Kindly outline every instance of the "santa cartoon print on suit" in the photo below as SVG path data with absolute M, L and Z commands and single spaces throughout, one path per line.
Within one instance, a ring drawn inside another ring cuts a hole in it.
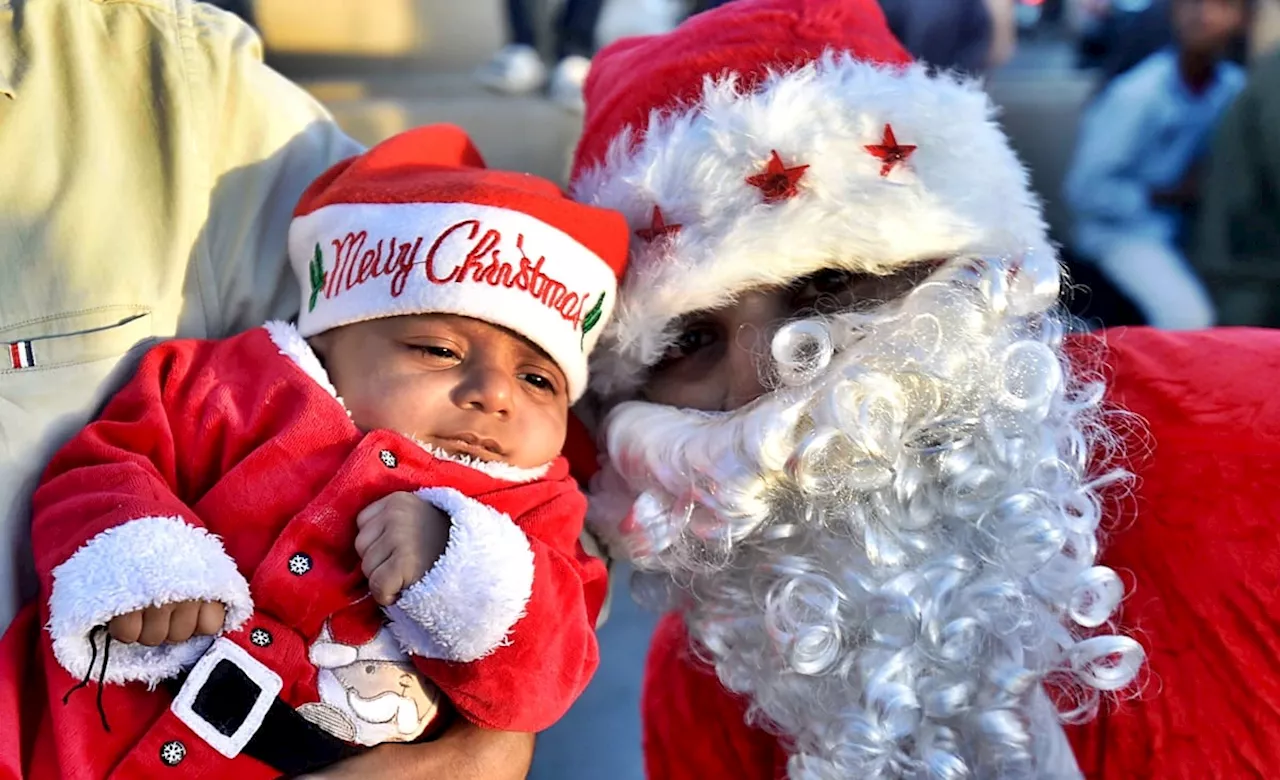
M 306 719 L 347 742 L 369 746 L 383 743 L 412 741 L 424 735 L 430 725 L 438 724 L 435 718 L 441 704 L 438 689 L 418 673 L 389 630 L 379 624 L 372 638 L 359 624 L 349 626 L 340 614 L 329 620 L 308 652 L 309 661 L 317 668 L 317 685 L 320 701 L 301 705 L 298 710 Z

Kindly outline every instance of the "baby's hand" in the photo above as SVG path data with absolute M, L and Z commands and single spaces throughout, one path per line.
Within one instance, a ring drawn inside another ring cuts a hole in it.
M 362 561 L 362 569 L 369 582 L 371 592 L 378 603 L 384 606 L 394 604 L 402 590 L 412 585 L 422 578 L 444 552 L 449 536 L 450 520 L 443 512 L 411 493 L 401 492 L 389 495 L 370 505 L 357 516 L 356 522 L 359 529 L 354 546 Z
M 113 617 L 107 626 L 111 637 L 123 643 L 138 643 L 148 646 L 158 646 L 164 643 L 179 643 L 196 636 L 214 636 L 222 630 L 225 618 L 225 608 L 220 602 L 182 601 L 155 607 L 150 607 Z

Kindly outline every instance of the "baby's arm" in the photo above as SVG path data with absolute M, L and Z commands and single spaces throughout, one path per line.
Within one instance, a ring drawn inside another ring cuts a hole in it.
M 182 498 L 185 490 L 207 490 L 206 479 L 195 472 L 211 461 L 193 449 L 202 443 L 207 451 L 224 438 L 214 414 L 203 408 L 203 395 L 190 378 L 199 375 L 211 344 L 169 341 L 147 354 L 133 380 L 112 399 L 100 417 L 71 440 L 53 459 L 33 500 L 33 546 L 43 594 L 47 596 L 47 627 L 56 659 L 76 678 L 84 677 L 104 648 L 101 629 L 115 619 L 141 612 L 137 638 L 155 639 L 160 614 L 167 616 L 164 638 L 175 628 L 173 606 L 185 602 L 206 602 L 211 606 L 195 608 L 191 634 L 200 629 L 233 630 L 253 612 L 248 585 L 217 537 L 211 535 Z M 178 624 L 174 643 L 155 648 L 142 645 L 112 646 L 104 674 L 107 682 L 143 681 L 151 684 L 175 675 L 201 656 L 209 640 L 191 637 L 186 623 Z M 125 618 L 113 626 L 118 636 L 128 636 L 135 618 Z M 192 607 L 177 610 L 180 621 L 190 621 Z M 222 621 L 215 627 L 212 620 L 225 605 Z
M 423 673 L 437 685 L 464 717 L 482 727 L 510 731 L 539 732 L 557 721 L 582 692 L 599 662 L 593 625 L 607 579 L 603 564 L 585 555 L 578 542 L 586 501 L 568 480 L 562 484 L 529 485 L 526 489 L 547 491 L 548 500 L 514 521 L 505 513 L 445 488 L 422 491 L 428 500 L 448 512 L 452 520 L 446 550 L 426 576 L 403 592 L 388 612 L 391 627 Z
M 356 516 L 358 530 L 354 545 L 361 558 L 363 572 L 368 579 L 371 593 L 379 604 L 386 606 L 394 604 L 402 591 L 423 578 L 445 551 L 449 536 L 450 524 L 448 516 L 412 493 L 400 492 L 389 495 L 370 505 Z

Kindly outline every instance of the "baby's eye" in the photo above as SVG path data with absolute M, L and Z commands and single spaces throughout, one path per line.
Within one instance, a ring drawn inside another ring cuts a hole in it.
M 537 389 L 542 391 L 554 393 L 556 388 L 554 382 L 546 376 L 531 372 L 526 372 L 518 375 L 518 378 Z
M 440 346 L 425 345 L 417 347 L 424 355 L 435 358 L 454 360 L 459 359 L 459 355 L 449 348 Z

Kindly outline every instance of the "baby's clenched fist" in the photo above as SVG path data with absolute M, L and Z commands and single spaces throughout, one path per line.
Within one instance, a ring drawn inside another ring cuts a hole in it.
M 225 607 L 220 603 L 191 600 L 172 603 L 138 610 L 114 617 L 108 622 L 108 631 L 111 637 L 123 643 L 137 643 L 148 646 L 158 646 L 165 643 L 181 643 L 195 636 L 215 636 L 222 630 L 225 619 Z
M 450 520 L 443 512 L 411 493 L 401 492 L 391 494 L 367 507 L 355 518 L 359 529 L 354 546 L 362 562 L 362 569 L 369 582 L 370 590 L 376 601 L 383 606 L 394 604 L 403 590 L 420 580 L 442 555 L 448 540 Z

